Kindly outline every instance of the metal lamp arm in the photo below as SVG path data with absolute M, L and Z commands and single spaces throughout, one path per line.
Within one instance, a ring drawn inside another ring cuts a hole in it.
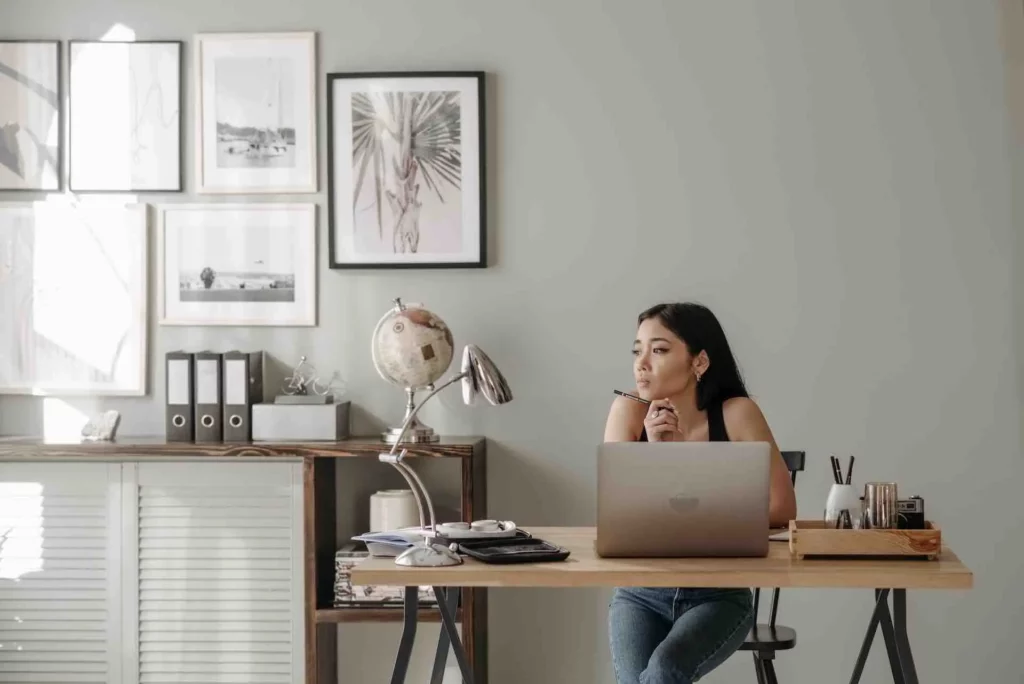
M 429 513 L 429 518 L 431 537 L 436 536 L 436 515 L 432 500 L 427 492 L 424 484 L 414 469 L 402 461 L 399 461 L 393 464 L 407 475 L 406 480 L 411 482 L 410 479 L 414 480 L 421 494 L 417 496 L 420 508 L 421 528 L 425 527 L 423 519 L 423 503 L 425 503 Z
M 447 387 L 463 379 L 468 373 L 464 370 L 434 389 L 412 410 L 404 422 L 396 440 L 387 454 L 381 453 L 378 460 L 389 463 L 398 470 L 409 485 L 416 501 L 421 529 L 425 528 L 427 520 L 424 507 L 429 514 L 430 532 L 431 536 L 436 536 L 436 513 L 431 499 L 422 481 L 414 469 L 403 462 L 406 452 L 405 448 L 396 456 L 397 450 L 409 427 L 412 423 L 420 409 L 435 395 Z M 424 543 L 429 545 L 429 540 L 425 536 Z
M 417 488 L 416 484 L 410 476 L 410 472 L 415 475 L 413 471 L 404 464 L 396 461 L 389 461 L 402 475 L 410 487 L 417 505 L 420 527 L 422 530 L 426 525 L 423 502 L 420 493 Z M 433 512 L 433 508 L 431 503 L 431 530 L 434 531 Z
M 463 371 L 456 375 L 433 390 L 416 406 L 406 419 L 398 436 L 389 453 L 390 455 L 394 455 L 407 431 L 409 426 L 419 411 L 431 398 L 442 390 L 467 376 L 467 372 Z

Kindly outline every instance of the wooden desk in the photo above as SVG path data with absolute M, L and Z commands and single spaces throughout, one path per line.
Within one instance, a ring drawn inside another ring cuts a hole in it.
M 434 586 L 443 625 L 431 683 L 441 683 L 449 640 L 467 683 L 473 682 L 452 616 L 458 604 L 458 594 L 462 587 L 563 587 L 572 588 L 629 586 L 656 587 L 741 587 L 873 588 L 875 608 L 851 681 L 858 682 L 877 627 L 881 625 L 896 683 L 917 684 L 917 676 L 906 632 L 906 589 L 967 589 L 973 586 L 973 573 L 945 546 L 936 560 L 798 559 L 791 557 L 786 542 L 772 542 L 767 558 L 618 559 L 598 558 L 593 547 L 597 531 L 592 527 L 531 527 L 526 530 L 536 537 L 571 550 L 569 558 L 564 562 L 504 565 L 484 564 L 468 558 L 463 565 L 433 568 L 398 567 L 390 558 L 369 558 L 352 569 L 352 583 L 361 585 L 374 584 L 406 587 L 406 621 L 391 684 L 403 682 L 415 634 L 418 586 Z M 891 591 L 894 609 L 890 614 L 888 598 Z

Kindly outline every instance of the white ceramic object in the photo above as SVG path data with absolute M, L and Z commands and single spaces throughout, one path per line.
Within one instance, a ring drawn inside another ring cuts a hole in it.
M 832 484 L 825 504 L 824 519 L 826 525 L 834 527 L 843 510 L 847 510 L 854 529 L 860 529 L 862 522 L 862 508 L 859 492 L 854 485 L 838 484 Z
M 410 527 L 419 528 L 419 513 L 413 492 L 409 489 L 394 489 L 392 490 L 381 490 L 370 496 L 370 532 L 394 531 Z

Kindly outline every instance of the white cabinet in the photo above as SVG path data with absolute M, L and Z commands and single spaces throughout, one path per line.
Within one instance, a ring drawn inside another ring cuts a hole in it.
M 119 565 L 119 534 L 113 534 L 120 520 L 121 465 L 85 463 L 0 463 L 0 682 L 21 684 L 52 682 L 95 683 L 122 682 L 120 647 L 122 635 L 120 613 L 122 590 Z
M 301 464 L 288 462 L 156 462 L 120 463 L 0 463 L 0 683 L 53 683 L 166 684 L 173 683 L 260 684 L 301 684 L 304 680 L 304 609 Z
M 131 598 L 137 610 L 131 627 L 138 636 L 138 684 L 181 682 L 260 684 L 300 684 L 304 660 L 301 466 L 283 463 L 154 463 L 135 464 L 125 478 L 136 511 L 131 584 L 139 589 Z

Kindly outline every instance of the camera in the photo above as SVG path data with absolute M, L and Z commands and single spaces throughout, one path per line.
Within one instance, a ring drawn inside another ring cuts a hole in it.
M 908 499 L 900 499 L 897 503 L 897 528 L 901 529 L 918 530 L 925 529 L 925 525 L 924 502 L 922 497 L 918 496 L 913 496 Z

